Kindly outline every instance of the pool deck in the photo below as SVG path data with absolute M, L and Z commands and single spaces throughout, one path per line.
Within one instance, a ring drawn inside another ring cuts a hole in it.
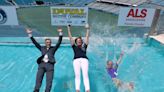
M 164 44 L 164 34 L 160 34 L 156 36 L 150 36 L 150 38 L 152 38 L 158 41 L 163 44 Z

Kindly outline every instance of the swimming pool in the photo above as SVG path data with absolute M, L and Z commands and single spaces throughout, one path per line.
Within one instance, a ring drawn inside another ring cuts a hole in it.
M 123 60 L 120 66 L 118 71 L 119 75 L 118 77 L 122 80 L 127 81 L 133 81 L 135 84 L 135 92 L 164 92 L 164 75 L 163 71 L 164 63 L 163 64 L 164 58 L 164 49 L 158 48 L 159 46 L 163 47 L 163 45 L 157 45 L 155 46 L 151 44 L 158 44 L 153 41 L 146 43 L 144 38 L 124 38 L 124 40 L 119 41 L 116 39 L 109 39 L 105 40 L 103 39 L 99 39 L 99 43 L 98 45 L 97 40 L 91 39 L 90 44 L 88 48 L 88 55 L 90 63 L 89 70 L 90 83 L 91 87 L 91 92 L 117 92 L 112 83 L 111 80 L 106 71 L 106 60 L 109 59 L 115 60 L 118 55 L 122 49 L 125 53 Z M 34 87 L 37 68 L 36 60 L 39 55 L 40 57 L 40 52 L 31 44 L 28 38 L 0 38 L 0 41 L 8 42 L 8 39 L 14 41 L 16 40 L 21 42 L 25 40 L 28 43 L 15 44 L 17 43 L 1 43 L 0 48 L 0 92 L 32 92 Z M 72 63 L 73 53 L 72 49 L 70 45 L 66 45 L 62 44 L 62 45 L 55 55 L 56 57 L 55 74 L 53 83 L 52 92 L 75 92 L 74 87 L 74 73 Z M 43 91 L 45 87 L 45 79 L 41 89 Z M 80 89 L 84 90 L 83 84 Z

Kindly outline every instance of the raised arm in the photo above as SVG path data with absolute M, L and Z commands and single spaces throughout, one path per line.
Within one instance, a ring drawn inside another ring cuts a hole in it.
M 86 33 L 86 37 L 85 42 L 88 46 L 89 40 L 89 35 L 90 29 L 89 24 L 86 24 L 85 27 L 87 32 Z
M 75 44 L 74 43 L 74 39 L 72 37 L 71 30 L 71 26 L 69 24 L 67 27 L 69 39 L 70 39 L 71 45 Z
M 35 46 L 40 50 L 41 50 L 41 45 L 36 41 L 32 35 L 32 30 L 27 28 L 26 31 L 28 35 L 32 41 Z
M 118 66 L 121 62 L 122 60 L 122 58 L 124 53 L 122 51 L 120 55 L 120 56 L 116 63 L 117 63 Z
M 59 47 L 62 41 L 63 33 L 62 28 L 58 28 L 57 30 L 59 33 L 59 38 L 57 43 L 55 47 L 55 49 L 56 51 Z

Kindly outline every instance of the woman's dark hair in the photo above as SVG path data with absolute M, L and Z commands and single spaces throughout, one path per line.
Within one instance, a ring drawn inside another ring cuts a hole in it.
M 75 40 L 76 45 L 77 43 L 77 39 L 81 39 L 82 41 L 83 43 L 83 41 L 81 36 L 77 37 Z

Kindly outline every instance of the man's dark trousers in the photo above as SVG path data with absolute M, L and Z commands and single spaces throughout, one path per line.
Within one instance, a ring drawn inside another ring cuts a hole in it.
M 40 63 L 38 68 L 36 80 L 35 91 L 33 92 L 39 92 L 39 90 L 41 86 L 44 75 L 45 73 L 46 75 L 46 88 L 45 92 L 50 92 L 52 85 L 54 70 L 54 64 L 49 63 L 45 63 L 44 62 Z

